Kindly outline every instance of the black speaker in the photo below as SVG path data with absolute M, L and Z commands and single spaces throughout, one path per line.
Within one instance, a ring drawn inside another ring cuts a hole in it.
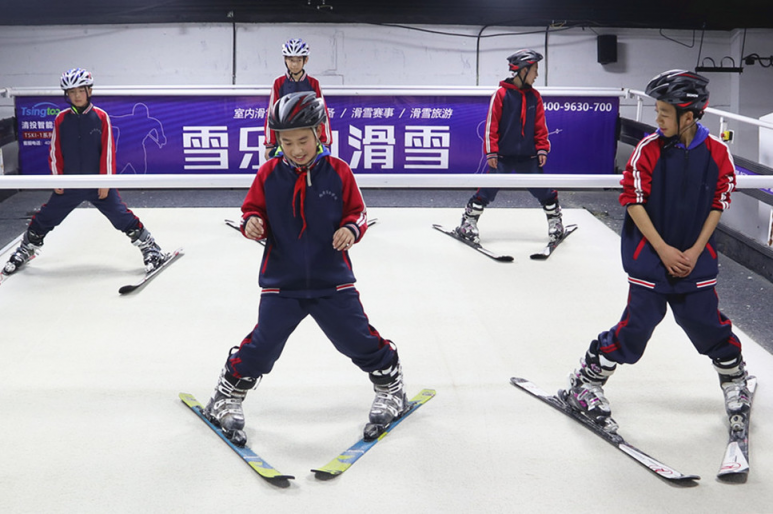
M 599 35 L 597 38 L 597 61 L 601 64 L 617 63 L 617 35 Z

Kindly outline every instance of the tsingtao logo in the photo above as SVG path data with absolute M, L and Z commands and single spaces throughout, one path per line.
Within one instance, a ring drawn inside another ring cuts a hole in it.
M 54 117 L 62 110 L 56 104 L 49 102 L 42 102 L 30 107 L 20 106 L 20 116 L 41 118 Z

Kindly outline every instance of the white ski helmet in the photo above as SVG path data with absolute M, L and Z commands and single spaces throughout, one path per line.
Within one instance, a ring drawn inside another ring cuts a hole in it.
M 284 43 L 282 47 L 282 52 L 283 56 L 288 57 L 296 56 L 307 57 L 309 56 L 310 52 L 309 46 L 301 39 L 297 38 L 293 38 Z
M 91 73 L 81 68 L 74 68 L 63 73 L 60 79 L 60 86 L 62 90 L 66 91 L 73 88 L 82 87 L 92 87 L 94 82 Z

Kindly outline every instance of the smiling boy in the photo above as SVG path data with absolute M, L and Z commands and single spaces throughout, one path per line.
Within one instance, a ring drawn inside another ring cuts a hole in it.
M 266 241 L 258 281 L 262 289 L 258 323 L 237 349 L 232 349 L 205 413 L 237 446 L 246 444 L 242 400 L 272 369 L 290 335 L 304 318 L 310 315 L 337 349 L 368 375 L 376 393 L 364 434 L 365 439 L 376 439 L 388 424 L 400 417 L 408 406 L 404 393 L 402 369 L 395 345 L 382 337 L 369 322 L 361 304 L 348 251 L 362 238 L 367 228 L 366 208 L 352 171 L 344 161 L 331 156 L 319 139 L 320 127 L 325 119 L 324 102 L 312 92 L 285 95 L 274 104 L 269 115 L 269 124 L 278 134 L 279 147 L 276 156 L 260 167 L 242 207 L 242 233 L 249 239 Z

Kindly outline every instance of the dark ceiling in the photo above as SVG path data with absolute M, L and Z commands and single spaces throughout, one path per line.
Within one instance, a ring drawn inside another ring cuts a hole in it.
M 276 22 L 408 24 L 544 27 L 549 25 L 562 26 L 727 30 L 739 28 L 773 28 L 773 0 L 624 0 L 476 0 L 283 0 L 252 1 L 244 0 L 0 0 L 0 25 L 113 24 L 236 22 L 269 23 Z

